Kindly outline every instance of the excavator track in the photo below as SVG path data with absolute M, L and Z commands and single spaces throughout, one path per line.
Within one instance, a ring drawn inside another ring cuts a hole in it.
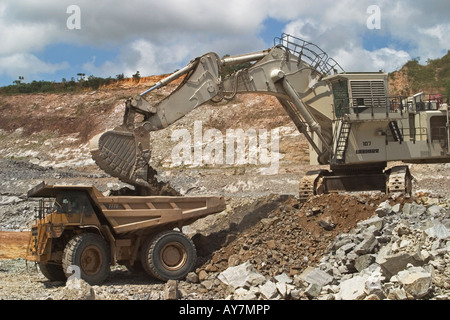
M 383 173 L 378 174 L 356 175 L 336 175 L 326 170 L 310 171 L 301 179 L 299 187 L 299 199 L 302 203 L 314 195 L 333 192 L 351 192 L 367 190 L 372 190 L 371 186 L 374 186 L 373 190 L 385 191 L 389 195 L 395 193 L 401 193 L 410 197 L 412 190 L 412 182 L 413 178 L 409 170 L 408 166 L 395 166 Z M 368 182 L 363 187 L 363 181 L 370 181 Z
M 412 189 L 412 176 L 407 166 L 397 166 L 392 168 L 388 172 L 388 177 L 386 183 L 386 191 L 388 194 L 397 193 L 402 193 L 406 195 L 411 195 Z
M 318 170 L 320 171 L 313 171 L 307 172 L 307 174 L 300 180 L 299 189 L 299 199 L 302 203 L 303 202 L 307 201 L 310 197 L 319 193 L 320 193 L 321 188 L 320 187 L 320 183 L 321 177 L 328 171 L 322 170 Z

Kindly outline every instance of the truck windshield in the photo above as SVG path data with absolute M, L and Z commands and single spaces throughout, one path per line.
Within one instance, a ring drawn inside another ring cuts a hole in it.
M 58 194 L 55 200 L 55 211 L 58 213 L 81 214 L 89 215 L 94 213 L 92 206 L 85 192 L 81 191 L 72 191 L 68 192 L 62 192 Z

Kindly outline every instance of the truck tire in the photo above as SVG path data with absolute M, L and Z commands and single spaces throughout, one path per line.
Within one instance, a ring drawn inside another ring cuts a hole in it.
M 71 270 L 74 270 L 73 266 L 79 267 L 80 274 L 79 275 L 83 280 L 92 285 L 99 284 L 103 282 L 108 276 L 110 272 L 110 251 L 109 246 L 101 236 L 91 233 L 83 233 L 72 238 L 66 245 L 63 256 L 63 270 L 67 272 L 72 265 Z M 71 274 L 66 273 L 69 277 Z
M 63 268 L 61 264 L 49 263 L 38 263 L 40 269 L 42 274 L 49 280 L 52 281 L 64 281 L 66 280 L 66 276 L 63 270 Z
M 141 262 L 143 267 L 147 274 L 162 281 L 183 279 L 192 269 L 196 262 L 197 257 L 195 245 L 189 238 L 180 232 L 174 231 L 167 231 L 158 234 L 144 242 L 141 252 Z

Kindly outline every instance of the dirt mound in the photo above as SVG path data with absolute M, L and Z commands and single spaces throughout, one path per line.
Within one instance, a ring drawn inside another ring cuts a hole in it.
M 149 87 L 148 88 L 153 86 L 158 82 L 171 75 L 172 74 L 165 74 L 163 75 L 155 75 L 146 77 L 142 77 L 138 79 L 128 78 L 106 85 L 100 87 L 101 90 L 109 89 L 124 88 Z M 181 76 L 180 78 L 174 80 L 171 84 L 174 85 L 178 85 L 181 83 L 185 76 Z
M 24 258 L 26 257 L 26 253 L 29 237 L 30 236 L 29 232 L 0 232 L 0 260 L 5 259 L 9 259 Z
M 258 271 L 267 276 L 272 276 L 285 272 L 290 275 L 298 274 L 309 265 L 315 265 L 333 242 L 337 234 L 349 232 L 359 221 L 367 219 L 373 215 L 379 203 L 387 199 L 378 195 L 361 195 L 329 194 L 313 197 L 302 205 L 294 196 L 289 196 L 284 200 L 264 218 L 245 231 L 228 233 L 223 247 L 211 253 L 207 260 L 198 268 L 196 272 L 220 272 L 229 267 L 234 266 L 246 261 L 250 261 Z M 207 240 L 214 241 L 212 234 Z M 202 243 L 209 243 L 204 238 Z M 196 244 L 201 246 L 201 242 Z

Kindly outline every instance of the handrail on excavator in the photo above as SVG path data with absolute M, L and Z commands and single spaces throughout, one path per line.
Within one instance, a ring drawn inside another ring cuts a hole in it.
M 329 57 L 327 53 L 315 44 L 288 34 L 283 33 L 281 37 L 274 37 L 274 45 L 283 47 L 287 49 L 292 53 L 299 57 L 299 61 L 304 61 L 311 65 L 311 67 L 315 69 L 324 75 L 331 75 L 333 70 L 334 74 L 345 72 L 344 70 L 333 58 Z

